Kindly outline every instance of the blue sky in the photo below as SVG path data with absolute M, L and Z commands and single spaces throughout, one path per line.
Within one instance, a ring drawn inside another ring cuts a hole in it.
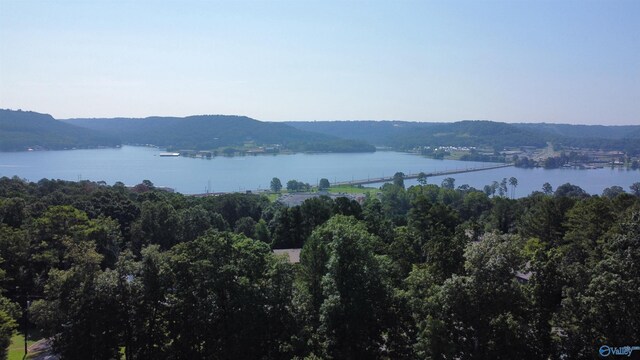
M 54 1 L 0 0 L 0 107 L 51 113 L 55 118 L 211 114 L 241 114 L 264 120 L 394 119 L 424 121 L 452 121 L 466 119 L 486 119 L 510 122 L 549 122 L 595 124 L 640 124 L 640 1 L 350 1 Z

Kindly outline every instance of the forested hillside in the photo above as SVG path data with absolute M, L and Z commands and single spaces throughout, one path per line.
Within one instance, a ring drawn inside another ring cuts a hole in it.
M 613 126 L 597 125 L 584 125 L 564 124 L 542 123 L 524 123 L 520 124 L 513 124 L 518 127 L 527 130 L 545 133 L 559 137 L 588 138 L 615 139 L 636 138 L 640 138 L 640 125 Z
M 436 123 L 393 121 L 314 121 L 312 122 L 288 122 L 289 125 L 302 129 L 345 138 L 366 141 L 378 146 L 387 146 L 399 149 L 407 149 L 417 146 L 447 146 L 510 147 L 529 146 L 544 147 L 547 142 L 551 142 L 560 147 L 576 147 L 609 150 L 621 150 L 631 154 L 640 154 L 640 125 L 620 126 L 551 124 L 542 123 L 524 124 L 511 124 L 489 121 L 463 121 L 451 123 Z
M 501 150 L 505 147 L 532 146 L 541 147 L 545 146 L 545 138 L 536 133 L 520 129 L 510 124 L 487 121 L 463 121 L 447 124 L 439 124 L 427 127 L 417 127 L 392 136 L 387 140 L 389 145 L 398 148 L 410 149 L 417 146 L 457 146 L 494 147 Z
M 343 138 L 361 140 L 379 146 L 389 146 L 389 138 L 410 132 L 416 128 L 429 128 L 442 123 L 438 123 L 395 121 L 364 121 L 297 121 L 285 122 L 291 126 L 300 129 Z
M 120 145 L 120 141 L 117 136 L 106 135 L 95 131 L 67 124 L 56 120 L 50 115 L 27 111 L 17 111 L 0 109 L 0 151 L 24 151 L 30 148 L 47 149 L 57 149 L 91 147 Z
M 608 150 L 616 150 L 623 151 L 628 154 L 635 155 L 640 154 L 640 125 L 616 126 L 590 125 L 551 124 L 541 123 L 535 123 L 533 124 L 514 124 L 520 128 L 529 131 L 533 131 L 539 133 L 548 141 L 561 146 L 577 148 L 586 148 Z
M 566 184 L 554 190 L 547 184 L 542 191 L 516 200 L 507 196 L 517 190 L 517 180 L 502 180 L 499 193 L 480 191 L 447 179 L 442 185 L 414 186 L 405 190 L 401 177 L 382 187 L 377 197 L 370 197 L 362 204 L 342 198 L 319 197 L 290 208 L 257 195 L 246 194 L 194 197 L 156 190 L 148 180 L 130 190 L 119 183 L 112 186 L 97 183 L 43 180 L 33 184 L 17 178 L 0 178 L 0 343 L 5 344 L 12 328 L 25 329 L 21 316 L 29 300 L 29 329 L 52 339 L 53 350 L 66 359 L 338 359 L 596 359 L 599 347 L 633 345 L 640 339 L 640 213 L 640 182 L 627 190 L 612 186 L 601 196 L 590 196 L 576 186 Z M 271 252 L 272 248 L 303 247 L 299 264 L 292 264 Z
M 141 119 L 127 118 L 101 119 L 69 119 L 64 122 L 120 137 L 125 144 L 149 144 L 180 149 L 208 150 L 226 146 L 242 146 L 243 142 L 252 141 L 259 145 L 280 144 L 293 151 L 348 152 L 375 151 L 372 146 L 364 142 L 343 139 L 333 136 L 300 130 L 282 123 L 268 122 L 263 122 L 242 116 L 210 115 L 200 115 L 181 118 L 173 117 L 150 117 Z
M 25 150 L 29 148 L 56 149 L 107 146 L 114 146 L 120 144 L 148 144 L 175 149 L 208 150 L 231 146 L 239 147 L 248 142 L 258 145 L 279 144 L 292 151 L 331 152 L 357 152 L 376 151 L 373 145 L 405 150 L 420 146 L 465 146 L 497 148 L 528 146 L 544 147 L 549 141 L 558 147 L 585 148 L 608 150 L 620 150 L 632 155 L 640 153 L 640 126 L 609 126 L 554 124 L 511 124 L 488 121 L 463 121 L 451 123 L 434 123 L 395 121 L 324 121 L 279 123 L 258 121 L 244 116 L 202 115 L 181 118 L 168 117 L 94 119 L 72 119 L 57 121 L 49 115 L 22 111 L 0 110 L 0 151 Z
M 379 146 L 387 146 L 399 149 L 410 149 L 417 146 L 487 146 L 491 147 L 518 146 L 545 146 L 545 139 L 537 133 L 516 127 L 511 124 L 487 121 L 463 121 L 451 123 L 439 123 L 392 121 L 316 121 L 312 122 L 287 122 L 292 126 L 302 129 L 346 138 L 363 140 Z

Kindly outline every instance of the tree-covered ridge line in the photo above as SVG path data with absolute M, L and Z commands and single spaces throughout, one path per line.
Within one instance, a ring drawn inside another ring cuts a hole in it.
M 47 114 L 41 114 L 29 111 L 0 110 L 0 151 L 51 150 L 82 148 L 111 147 L 123 144 L 152 145 L 169 148 L 199 150 L 223 150 L 228 147 L 242 148 L 245 143 L 268 146 L 276 145 L 289 151 L 320 152 L 372 152 L 376 149 L 367 143 L 299 130 L 281 123 L 262 122 L 242 116 L 211 115 L 191 116 L 183 118 L 169 117 L 153 117 L 142 119 L 119 118 L 115 119 L 75 119 L 60 121 Z
M 53 340 L 53 349 L 67 359 L 119 359 L 122 348 L 127 359 L 228 359 L 247 358 L 278 359 L 353 358 L 404 359 L 427 358 L 487 359 L 594 358 L 600 345 L 623 346 L 639 339 L 640 253 L 640 182 L 626 191 L 612 187 L 601 196 L 591 196 L 569 183 L 554 189 L 547 185 L 541 191 L 517 200 L 508 198 L 509 185 L 514 192 L 518 180 L 510 179 L 482 191 L 447 180 L 441 185 L 420 185 L 405 189 L 400 176 L 362 204 L 344 199 L 315 198 L 288 208 L 259 195 L 235 194 L 200 198 L 155 190 L 150 182 L 132 189 L 84 181 L 74 182 L 43 180 L 33 184 L 17 178 L 0 178 L 0 301 L 0 341 L 15 328 L 28 299 L 33 302 L 29 310 L 30 328 L 36 327 Z M 271 253 L 270 248 L 303 247 L 299 266 Z
M 615 126 L 554 124 L 540 123 L 505 123 L 482 120 L 467 120 L 451 123 L 395 121 L 324 121 L 286 122 L 290 125 L 300 129 L 365 141 L 378 146 L 385 146 L 403 150 L 426 146 L 466 146 L 496 148 L 531 146 L 544 147 L 547 142 L 551 142 L 561 147 L 575 147 L 608 150 L 620 150 L 632 154 L 640 154 L 640 125 Z
M 249 142 L 265 146 L 272 146 L 277 145 L 292 151 L 325 152 L 360 152 L 375 151 L 374 147 L 362 141 L 349 140 L 338 137 L 301 130 L 281 123 L 259 121 L 245 116 L 215 115 L 196 115 L 198 116 L 176 117 L 122 118 L 104 119 L 68 119 L 63 122 L 102 132 L 120 138 L 125 144 L 152 144 L 157 146 L 178 149 L 209 150 L 227 147 L 237 147 Z
M 0 109 L 0 151 L 24 151 L 28 149 L 38 150 L 43 149 L 62 149 L 104 147 L 112 147 L 121 144 L 119 138 L 96 131 L 66 124 L 56 120 L 48 114 L 43 114 L 27 111 L 16 111 Z
M 627 139 L 640 138 L 640 125 L 586 125 L 566 124 L 544 123 L 517 123 L 516 126 L 521 128 L 555 135 L 561 137 L 579 138 L 588 139 Z
M 505 148 L 534 147 L 542 148 L 549 142 L 561 148 L 580 148 L 624 151 L 631 156 L 640 154 L 640 126 L 617 126 L 550 124 L 511 124 L 489 121 L 462 121 L 451 123 L 434 123 L 395 121 L 353 121 L 275 122 L 263 122 L 243 116 L 213 115 L 202 115 L 183 117 L 166 117 L 95 119 L 71 119 L 57 121 L 49 115 L 22 111 L 0 110 L 0 151 L 11 151 L 33 149 L 62 149 L 111 146 L 126 144 L 148 144 L 175 149 L 206 150 L 222 151 L 241 148 L 248 143 L 264 146 L 281 146 L 291 151 L 322 152 L 357 152 L 376 151 L 372 145 L 390 147 L 399 150 L 408 150 L 429 146 L 477 147 L 501 150 Z

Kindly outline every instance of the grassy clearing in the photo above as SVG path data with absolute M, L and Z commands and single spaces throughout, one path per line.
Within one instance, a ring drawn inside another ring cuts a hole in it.
M 24 335 L 18 333 L 11 338 L 11 344 L 9 347 L 8 360 L 23 360 L 24 356 Z M 30 346 L 36 342 L 36 340 L 28 340 L 28 346 Z M 31 358 L 29 356 L 27 359 Z
M 333 186 L 327 190 L 332 194 L 340 194 L 338 193 L 347 194 L 369 194 L 374 197 L 380 190 L 378 188 L 370 187 L 362 187 L 345 185 L 343 186 Z M 281 196 L 290 192 L 284 190 L 279 193 L 268 193 L 264 194 L 271 202 L 275 201 Z M 318 188 L 313 187 L 310 192 L 318 192 Z
M 445 159 L 450 160 L 460 160 L 461 157 L 466 154 L 470 154 L 469 153 L 468 151 L 452 151 L 449 156 L 445 156 Z
M 359 194 L 366 194 L 368 193 L 372 195 L 376 195 L 380 191 L 378 188 L 370 187 L 345 186 L 332 186 L 328 191 L 331 193 L 336 193 Z

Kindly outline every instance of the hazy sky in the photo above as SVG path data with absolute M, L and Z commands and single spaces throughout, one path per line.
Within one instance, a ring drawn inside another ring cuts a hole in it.
M 300 1 L 19 1 L 0 0 L 0 107 L 51 113 L 55 118 L 211 114 L 241 114 L 264 120 L 392 119 L 428 121 L 451 121 L 465 119 L 486 119 L 511 122 L 554 122 L 596 124 L 640 124 L 640 0 L 564 1 Z

